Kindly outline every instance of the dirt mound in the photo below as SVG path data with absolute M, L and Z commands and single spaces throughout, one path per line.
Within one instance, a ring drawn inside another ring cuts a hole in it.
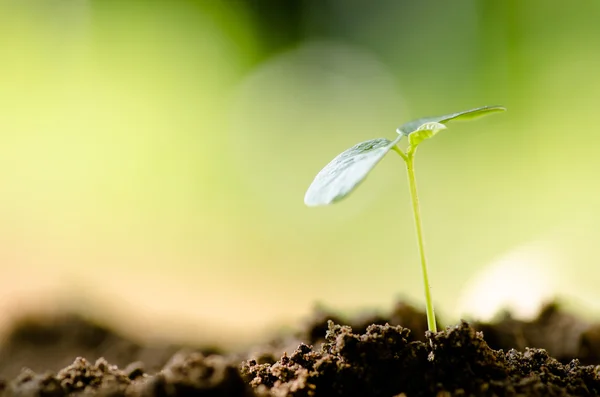
M 401 396 L 600 396 L 600 367 L 586 364 L 600 364 L 600 327 L 582 322 L 561 310 L 557 304 L 548 305 L 533 322 L 518 321 L 508 315 L 491 324 L 468 324 L 464 322 L 434 334 L 425 331 L 425 315 L 411 306 L 399 302 L 388 315 L 369 314 L 349 319 L 321 309 L 294 335 L 283 336 L 269 344 L 256 346 L 243 354 L 204 348 L 171 345 L 146 346 L 121 336 L 107 328 L 73 315 L 42 319 L 26 318 L 16 324 L 0 347 L 0 386 L 3 396 L 189 396 Z

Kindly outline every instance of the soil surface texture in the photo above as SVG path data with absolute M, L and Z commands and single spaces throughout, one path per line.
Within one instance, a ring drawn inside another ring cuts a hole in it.
M 0 345 L 0 395 L 5 396 L 41 397 L 84 396 L 274 396 L 374 396 L 397 397 L 428 396 L 438 397 L 461 396 L 600 396 L 600 326 L 583 322 L 563 311 L 555 303 L 547 305 L 536 320 L 528 322 L 513 319 L 508 313 L 491 324 L 460 322 L 434 334 L 425 330 L 425 314 L 406 304 L 399 303 L 387 314 L 370 314 L 349 318 L 320 309 L 297 334 L 282 336 L 267 344 L 255 346 L 246 352 L 231 352 L 224 346 L 221 352 L 211 348 L 172 346 L 146 346 L 118 335 L 107 328 L 73 315 L 41 319 L 27 318 L 15 324 L 12 331 Z

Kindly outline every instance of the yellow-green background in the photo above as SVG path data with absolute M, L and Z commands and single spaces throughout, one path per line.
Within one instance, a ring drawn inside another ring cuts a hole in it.
M 397 125 L 414 118 L 494 104 L 506 105 L 509 112 L 469 123 L 455 124 L 419 149 L 417 169 L 433 291 L 437 309 L 446 321 L 455 321 L 471 279 L 497 259 L 534 244 L 533 254 L 519 256 L 517 280 L 535 283 L 541 273 L 552 276 L 551 292 L 573 299 L 575 308 L 596 310 L 600 224 L 600 128 L 596 123 L 600 101 L 600 2 L 592 0 L 569 3 L 554 1 L 401 1 L 365 2 L 333 0 L 318 2 L 216 1 L 2 1 L 0 7 L 0 299 L 4 322 L 30 307 L 46 311 L 69 306 L 133 332 L 222 341 L 241 335 L 250 338 L 279 324 L 293 324 L 318 302 L 337 309 L 388 308 L 399 296 L 422 304 L 422 287 L 405 173 L 400 157 L 390 155 L 351 198 L 328 208 L 305 208 L 302 196 L 315 174 L 335 155 L 359 141 L 394 136 Z M 551 258 L 532 275 L 524 270 L 539 254 Z M 499 277 L 495 287 L 510 291 L 512 285 Z

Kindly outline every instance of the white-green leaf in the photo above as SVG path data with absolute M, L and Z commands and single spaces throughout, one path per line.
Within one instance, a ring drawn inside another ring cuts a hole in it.
M 412 132 L 408 135 L 409 143 L 415 149 L 419 143 L 434 136 L 440 131 L 447 128 L 444 124 L 439 123 L 435 122 L 429 122 L 424 124 L 423 124 L 416 130 Z
M 358 144 L 340 154 L 335 158 L 319 172 L 305 194 L 304 201 L 306 205 L 311 206 L 327 205 L 343 199 L 351 192 L 365 179 L 368 174 L 378 163 L 393 147 L 402 138 L 399 136 L 393 141 L 383 138 L 369 140 Z
M 397 133 L 403 136 L 407 136 L 418 129 L 423 125 L 427 123 L 436 123 L 445 124 L 450 121 L 455 120 L 455 121 L 462 120 L 468 120 L 483 116 L 492 113 L 505 111 L 506 109 L 501 106 L 485 106 L 460 112 L 439 116 L 426 117 L 411 121 L 404 124 L 397 129 Z

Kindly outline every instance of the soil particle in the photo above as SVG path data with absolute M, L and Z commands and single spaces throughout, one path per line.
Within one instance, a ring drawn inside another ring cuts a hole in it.
M 164 348 L 143 346 L 119 336 L 107 329 L 73 316 L 62 317 L 53 322 L 26 321 L 19 324 L 0 347 L 0 378 L 13 380 L 0 382 L 0 395 L 10 397 L 56 397 L 79 396 L 145 397 L 208 396 L 251 397 L 292 397 L 349 396 L 372 397 L 533 396 L 600 396 L 600 367 L 585 364 L 600 364 L 600 326 L 587 324 L 564 312 L 556 305 L 548 305 L 534 322 L 522 322 L 507 316 L 493 324 L 470 324 L 463 322 L 436 333 L 425 332 L 426 316 L 409 305 L 398 304 L 389 316 L 371 314 L 352 319 L 322 311 L 300 332 L 290 337 L 283 337 L 272 343 L 253 347 L 245 354 L 227 355 L 190 348 L 174 354 L 174 347 Z M 17 365 L 32 368 L 16 371 Z M 71 364 L 62 364 L 69 356 Z M 411 331 L 404 323 L 416 329 Z
M 305 324 L 303 330 L 297 335 L 299 339 L 309 344 L 316 344 L 324 341 L 325 334 L 328 329 L 328 320 L 338 324 L 346 324 L 352 327 L 355 332 L 364 333 L 370 325 L 383 325 L 387 324 L 394 325 L 400 325 L 411 330 L 411 334 L 408 336 L 410 340 L 425 340 L 425 332 L 427 329 L 427 321 L 426 314 L 413 306 L 401 301 L 396 303 L 390 312 L 386 314 L 376 313 L 362 313 L 356 316 L 342 316 L 335 312 L 321 307 L 317 308 L 312 316 Z
M 28 396 L 60 397 L 68 395 L 76 395 L 95 394 L 99 392 L 103 395 L 123 394 L 130 381 L 116 366 L 108 364 L 105 359 L 99 359 L 93 365 L 83 358 L 79 357 L 70 365 L 61 370 L 55 375 L 50 372 L 42 374 L 37 374 L 29 369 L 25 369 L 6 387 L 4 395 L 9 396 L 30 397 Z
M 123 371 L 119 370 L 116 365 L 110 365 L 105 359 L 100 358 L 93 365 L 83 358 L 79 357 L 74 362 L 74 363 L 59 371 L 56 378 L 60 383 L 61 388 L 65 394 L 84 392 L 90 393 L 101 389 L 113 393 L 125 390 L 130 383 L 130 380 Z
M 121 371 L 115 365 L 110 365 L 102 358 L 93 365 L 82 358 L 77 358 L 74 363 L 55 374 L 50 373 L 38 374 L 30 370 L 25 370 L 5 388 L 3 396 L 14 397 L 108 396 L 117 397 L 136 396 L 159 397 L 180 396 L 249 397 L 254 396 L 250 386 L 244 381 L 237 366 L 221 356 L 204 356 L 200 353 L 177 354 L 159 373 L 152 375 L 142 374 L 131 380 L 126 371 Z M 138 368 L 133 372 L 139 372 Z
M 400 326 L 378 325 L 369 326 L 364 334 L 353 333 L 350 327 L 337 325 L 330 321 L 325 342 L 318 351 L 302 345 L 291 357 L 283 356 L 276 364 L 258 364 L 250 360 L 243 365 L 242 372 L 260 396 L 378 396 L 501 396 L 587 396 L 600 394 L 600 379 L 598 367 L 582 366 L 576 361 L 564 365 L 547 355 L 547 351 L 540 349 L 528 349 L 523 353 L 512 350 L 506 353 L 491 349 L 483 339 L 483 335 L 465 322 L 435 334 L 427 333 L 427 342 L 409 341 L 409 330 Z

